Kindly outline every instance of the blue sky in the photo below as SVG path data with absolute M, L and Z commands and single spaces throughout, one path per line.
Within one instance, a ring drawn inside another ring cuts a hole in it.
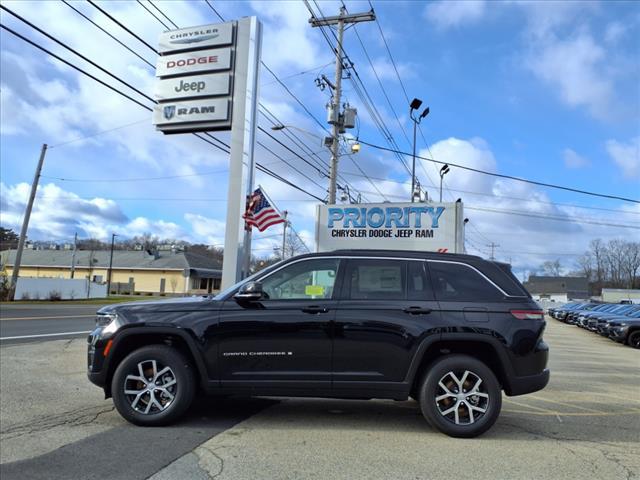
M 640 197 L 640 4 L 629 2 L 377 2 L 372 3 L 409 97 L 420 97 L 432 112 L 421 124 L 429 149 L 418 135 L 420 154 L 477 168 L 636 199 Z M 56 146 L 48 152 L 29 234 L 32 239 L 70 239 L 75 233 L 107 239 L 113 231 L 128 236 L 146 233 L 218 245 L 224 242 L 227 156 L 190 135 L 164 137 L 153 130 L 149 113 L 2 30 L 1 37 L 1 213 L 3 226 L 18 230 L 41 143 Z M 567 270 L 592 239 L 640 239 L 639 229 L 615 227 L 610 224 L 640 225 L 639 205 L 608 200 L 486 177 L 453 168 L 446 178 L 445 200 L 463 197 L 472 228 L 468 230 L 468 251 L 486 256 L 489 241 L 499 242 L 498 259 L 511 260 L 519 271 L 533 269 L 544 261 L 559 258 Z M 263 59 L 319 120 L 324 121 L 328 94 L 315 87 L 314 78 L 323 73 L 333 78 L 332 53 L 319 31 L 308 26 L 309 13 L 303 2 L 213 2 L 214 6 L 226 20 L 256 14 L 265 25 Z M 3 4 L 150 95 L 154 86 L 153 70 L 61 2 L 43 2 L 7 2 Z M 345 49 L 400 149 L 412 150 L 404 135 L 412 136 L 407 103 L 375 22 L 355 27 L 373 63 L 372 69 L 353 29 L 346 32 Z M 354 159 L 373 181 L 391 200 L 409 199 L 409 177 L 395 156 L 364 146 Z M 257 178 L 280 208 L 290 211 L 294 226 L 313 249 L 314 200 L 260 173 Z M 324 132 L 265 70 L 261 72 L 261 102 L 281 120 L 322 136 Z M 312 183 L 259 147 L 257 160 L 321 197 L 328 180 L 262 134 L 258 138 L 316 182 Z M 164 27 L 136 2 L 97 2 L 153 46 Z M 158 1 L 153 3 L 181 27 L 219 21 L 205 2 Z M 2 11 L 1 22 L 111 83 L 116 82 Z M 86 2 L 73 5 L 154 64 L 155 55 Z M 359 109 L 360 139 L 387 145 L 355 91 L 351 80 L 344 80 L 345 99 Z M 343 156 L 339 167 L 344 179 L 371 202 L 383 200 L 369 181 L 359 176 L 353 161 Z M 426 162 L 417 175 L 432 197 L 439 195 L 426 176 L 436 180 L 438 167 Z M 257 239 L 255 254 L 269 255 L 278 238 Z M 322 150 L 315 137 L 292 131 L 314 151 Z M 337 14 L 340 2 L 318 2 L 325 15 Z M 369 2 L 345 2 L 350 12 L 369 11 Z M 122 128 L 80 141 L 72 140 L 118 127 Z M 391 109 L 375 77 L 374 68 L 391 102 Z M 534 217 L 504 213 L 504 209 L 530 214 Z M 291 146 L 281 131 L 273 135 Z M 317 154 L 326 163 L 328 151 Z M 228 133 L 216 134 L 227 142 Z M 262 116 L 260 125 L 271 126 Z

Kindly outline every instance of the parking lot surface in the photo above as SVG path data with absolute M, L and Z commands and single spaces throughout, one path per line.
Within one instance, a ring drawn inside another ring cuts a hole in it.
M 521 479 L 632 479 L 640 476 L 640 352 L 549 318 L 545 337 L 551 348 L 551 384 L 543 391 L 519 397 L 504 397 L 502 413 L 493 429 L 477 439 L 453 439 L 433 431 L 423 419 L 415 402 L 322 400 L 306 399 L 200 400 L 185 420 L 174 427 L 145 429 L 130 426 L 115 413 L 110 400 L 103 400 L 101 392 L 86 381 L 85 339 L 55 340 L 24 344 L 3 344 L 0 348 L 0 476 L 4 480 L 15 478 L 150 478 L 154 480 L 184 478 L 196 479 L 299 478 Z

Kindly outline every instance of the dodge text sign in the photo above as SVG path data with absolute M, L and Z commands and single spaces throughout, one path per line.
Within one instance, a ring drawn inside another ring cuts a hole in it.
M 384 203 L 380 204 L 335 205 L 319 205 L 318 210 L 316 232 L 318 251 L 328 251 L 338 249 L 392 249 L 462 253 L 463 249 L 462 224 L 462 203 Z

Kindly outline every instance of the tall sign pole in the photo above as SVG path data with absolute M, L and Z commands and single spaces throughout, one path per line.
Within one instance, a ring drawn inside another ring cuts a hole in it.
M 32 184 L 29 198 L 24 216 L 13 268 L 12 273 L 9 296 L 8 300 L 13 301 L 21 264 L 21 260 L 28 229 L 29 222 L 37 189 L 45 156 L 47 149 L 47 144 L 43 144 Z
M 223 289 L 248 275 L 251 255 L 251 232 L 245 230 L 242 218 L 247 196 L 253 191 L 254 171 L 254 149 L 256 133 L 262 27 L 256 17 L 246 17 L 237 21 L 172 30 L 160 34 L 156 75 L 159 79 L 156 88 L 157 104 L 154 109 L 153 120 L 158 130 L 166 134 L 218 131 L 231 131 L 230 160 L 222 283 Z
M 257 109 L 259 94 L 259 69 L 261 58 L 261 44 L 262 28 L 256 17 L 248 17 L 237 21 L 238 31 L 236 50 L 237 54 L 234 83 L 233 120 L 231 134 L 231 151 L 227 205 L 227 212 L 221 288 L 225 289 L 249 274 L 251 255 L 251 231 L 246 229 L 242 217 L 246 204 L 246 199 L 253 193 L 254 171 L 254 154 L 257 120 Z
M 368 21 L 372 21 L 376 18 L 373 10 L 365 13 L 351 14 L 347 14 L 345 6 L 342 6 L 338 16 L 324 17 L 319 18 L 315 16 L 308 21 L 313 27 L 317 27 L 337 25 L 336 66 L 335 80 L 333 96 L 329 108 L 329 123 L 332 124 L 332 141 L 331 148 L 332 156 L 330 166 L 329 204 L 336 204 L 337 177 L 339 154 L 339 135 L 344 127 L 342 116 L 340 113 L 341 105 L 341 85 L 343 65 L 342 61 L 344 29 L 345 25 L 349 23 L 353 24 Z

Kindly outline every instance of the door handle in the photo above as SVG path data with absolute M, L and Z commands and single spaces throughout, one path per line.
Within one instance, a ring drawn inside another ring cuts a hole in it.
M 428 314 L 432 312 L 432 309 L 428 308 L 425 308 L 417 306 L 411 306 L 406 308 L 402 310 L 406 313 L 413 315 Z
M 308 306 L 310 307 L 306 307 L 302 308 L 302 312 L 311 314 L 315 314 L 326 313 L 329 311 L 328 308 L 317 306 Z

